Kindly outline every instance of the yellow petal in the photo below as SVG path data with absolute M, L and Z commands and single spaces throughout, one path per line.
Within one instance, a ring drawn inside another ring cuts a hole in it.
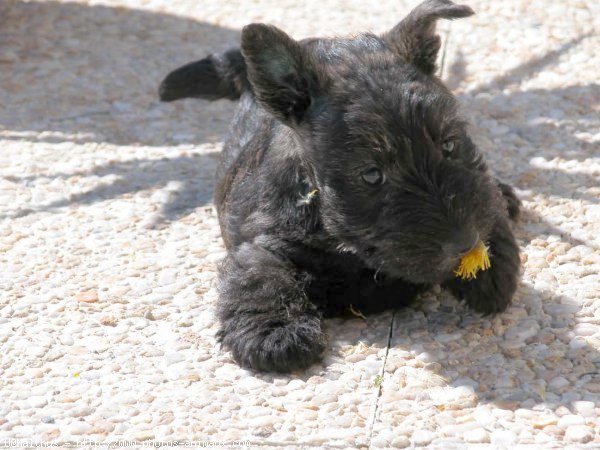
M 476 247 L 468 253 L 464 255 L 460 262 L 460 265 L 455 272 L 455 274 L 465 280 L 475 279 L 476 275 L 479 270 L 487 270 L 491 265 L 487 248 L 483 242 L 480 240 Z

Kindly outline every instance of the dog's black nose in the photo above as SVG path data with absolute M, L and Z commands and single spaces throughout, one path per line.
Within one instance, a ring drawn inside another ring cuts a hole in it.
M 458 256 L 462 256 L 468 253 L 476 247 L 479 241 L 479 235 L 477 231 L 471 229 L 458 232 L 451 238 L 451 240 L 443 245 L 443 252 L 449 257 L 453 258 Z

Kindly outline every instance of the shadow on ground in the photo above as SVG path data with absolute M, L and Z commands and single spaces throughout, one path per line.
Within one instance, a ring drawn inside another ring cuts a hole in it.
M 225 101 L 210 103 L 191 100 L 169 104 L 159 103 L 157 91 L 159 83 L 168 72 L 182 64 L 238 45 L 239 31 L 163 13 L 97 5 L 71 3 L 7 0 L 0 5 L 0 96 L 3 100 L 0 106 L 0 139 L 23 142 L 72 143 L 99 145 L 118 145 L 125 156 L 139 146 L 187 146 L 180 156 L 158 159 L 139 157 L 111 162 L 101 162 L 91 169 L 68 173 L 49 170 L 45 173 L 28 176 L 13 174 L 3 178 L 33 190 L 37 183 L 50 183 L 57 178 L 68 181 L 64 198 L 37 205 L 22 205 L 5 216 L 16 218 L 39 212 L 56 212 L 66 207 L 98 202 L 162 188 L 165 199 L 156 224 L 177 220 L 211 201 L 218 153 L 197 153 L 190 146 L 223 142 L 235 104 Z M 103 178 L 98 185 L 88 189 L 72 189 L 83 178 Z M 85 147 L 92 154 L 96 147 Z
M 91 189 L 77 193 L 73 193 L 66 198 L 28 209 L 19 209 L 11 215 L 15 218 L 39 212 L 56 212 L 65 207 L 92 204 L 133 194 L 142 191 L 154 191 L 166 188 L 161 194 L 164 198 L 156 220 L 152 225 L 157 225 L 173 221 L 192 213 L 195 209 L 212 202 L 214 177 L 218 163 L 219 153 L 213 152 L 200 155 L 196 154 L 160 159 L 133 159 L 99 165 L 88 171 L 77 171 L 70 173 L 50 173 L 45 175 L 20 177 L 12 176 L 4 177 L 10 182 L 29 185 L 44 180 L 50 181 L 55 179 L 74 180 L 83 177 L 107 178 L 111 181 L 104 182 Z
M 462 84 L 468 76 L 467 58 L 459 50 L 453 63 L 447 70 L 447 83 L 449 87 L 458 91 L 458 97 L 468 115 L 470 111 L 483 118 L 496 120 L 505 127 L 499 136 L 488 135 L 486 157 L 492 170 L 501 165 L 507 166 L 507 148 L 519 153 L 510 169 L 505 169 L 502 179 L 520 190 L 554 199 L 579 200 L 588 204 L 597 204 L 599 200 L 595 190 L 598 185 L 598 174 L 586 173 L 585 161 L 597 156 L 597 144 L 588 138 L 600 128 L 600 117 L 597 113 L 600 103 L 600 84 L 567 86 L 549 89 L 505 89 L 522 85 L 543 70 L 549 68 L 591 35 L 585 34 L 572 39 L 555 49 L 526 62 L 480 86 L 470 89 L 463 89 Z M 571 245 L 585 245 L 598 248 L 593 242 L 585 242 L 553 224 L 545 217 L 530 209 L 523 212 L 523 221 L 531 226 L 517 229 L 520 238 L 529 241 L 540 236 L 556 235 Z M 572 162 L 578 166 L 568 172 L 539 165 L 557 158 Z M 546 115 L 540 116 L 541 108 L 545 111 Z M 487 132 L 479 127 L 478 132 Z M 545 109 L 539 105 L 549 105 Z
M 148 145 L 153 146 L 223 141 L 234 105 L 228 102 L 207 103 L 184 102 L 174 105 L 159 104 L 157 89 L 162 78 L 173 69 L 192 60 L 239 45 L 239 31 L 163 13 L 97 5 L 53 1 L 31 2 L 4 0 L 0 6 L 0 94 L 0 129 L 3 139 L 51 142 L 93 142 L 123 145 Z
M 391 347 L 409 352 L 417 349 L 430 355 L 429 371 L 442 377 L 441 385 L 474 387 L 477 402 L 492 402 L 505 409 L 531 408 L 542 404 L 551 409 L 562 406 L 572 409 L 571 402 L 579 400 L 600 401 L 600 353 L 583 339 L 572 336 L 576 316 L 581 308 L 578 303 L 566 297 L 543 291 L 522 284 L 517 293 L 514 305 L 505 313 L 492 320 L 472 314 L 463 305 L 449 306 L 448 302 L 431 312 L 425 308 L 398 312 L 395 319 Z M 414 386 L 406 386 L 406 399 L 436 402 L 435 396 L 429 398 L 426 389 L 422 394 L 415 390 Z M 467 345 L 452 340 L 452 334 L 458 331 L 466 338 Z M 427 388 L 427 377 L 423 377 L 424 388 Z M 521 366 L 515 366 L 513 360 L 517 360 Z M 506 322 L 514 324 L 506 327 Z

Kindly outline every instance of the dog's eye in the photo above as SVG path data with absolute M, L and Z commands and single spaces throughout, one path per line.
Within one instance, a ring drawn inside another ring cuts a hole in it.
M 377 168 L 370 168 L 361 174 L 363 181 L 371 185 L 382 185 L 385 181 L 385 177 L 383 173 Z
M 455 148 L 455 141 L 451 140 L 447 140 L 442 143 L 442 150 L 445 157 L 449 157 L 451 155 Z

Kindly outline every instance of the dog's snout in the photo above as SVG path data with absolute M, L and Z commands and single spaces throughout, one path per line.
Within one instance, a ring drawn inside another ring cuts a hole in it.
M 450 239 L 450 240 L 443 245 L 443 251 L 447 256 L 452 258 L 465 255 L 473 249 L 479 243 L 479 236 L 478 232 L 472 229 L 467 229 L 455 233 Z

